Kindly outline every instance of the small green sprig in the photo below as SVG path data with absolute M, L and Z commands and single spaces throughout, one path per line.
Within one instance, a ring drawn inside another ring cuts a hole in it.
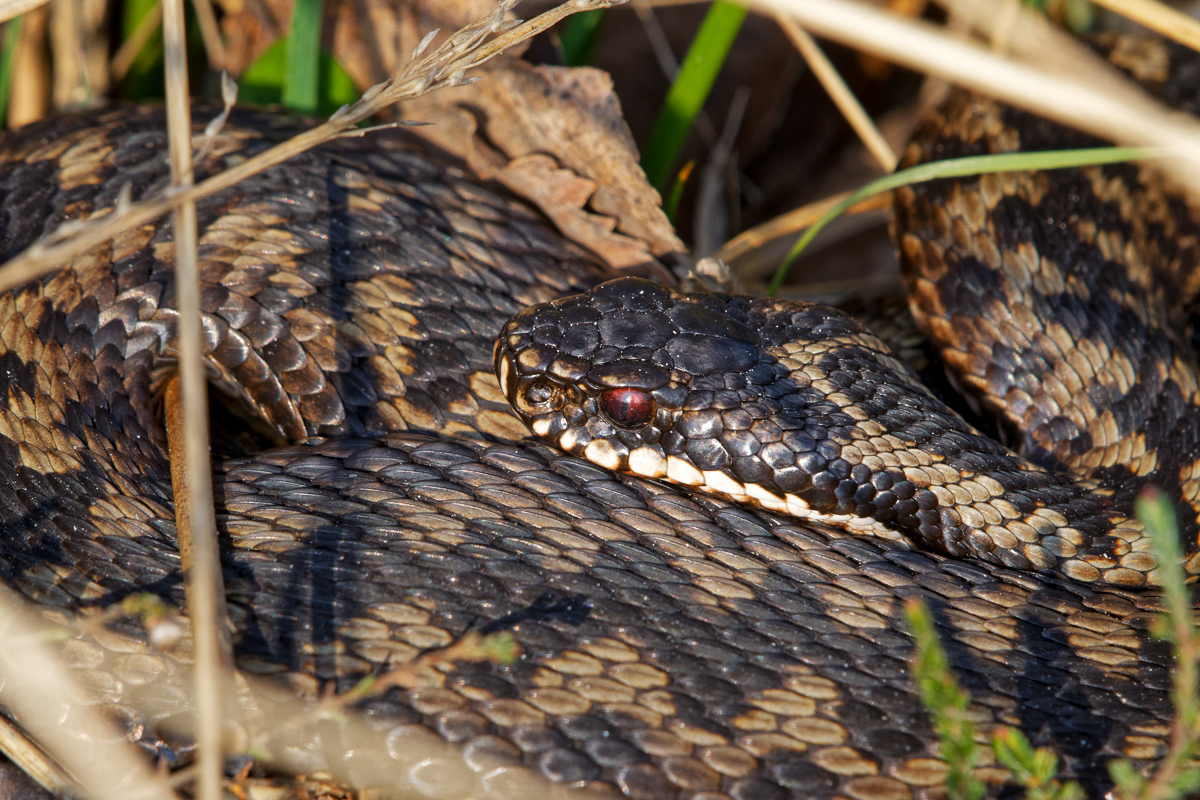
M 1197 680 L 1200 669 L 1200 639 L 1197 634 L 1191 593 L 1186 583 L 1179 532 L 1173 503 L 1160 491 L 1148 488 L 1136 501 L 1135 512 L 1150 539 L 1152 551 L 1158 565 L 1154 575 L 1162 588 L 1164 612 L 1156 621 L 1151 634 L 1171 643 L 1176 665 L 1172 671 L 1172 699 L 1175 710 L 1167 752 L 1148 777 L 1137 771 L 1129 761 L 1122 759 L 1110 763 L 1109 770 L 1116 787 L 1116 796 L 1122 800 L 1171 800 L 1188 795 L 1200 788 L 1200 766 L 1197 761 L 1200 738 L 1200 704 L 1197 692 Z
M 914 638 L 916 647 L 913 657 L 912 668 L 921 698 L 930 715 L 941 746 L 941 755 L 949 767 L 946 783 L 948 795 L 953 800 L 980 800 L 986 791 L 984 783 L 972 775 L 979 758 L 978 746 L 974 740 L 975 726 L 968 714 L 970 696 L 958 683 L 949 666 L 948 660 L 935 630 L 932 616 L 927 606 L 920 599 L 910 598 L 904 604 L 904 612 Z
M 1174 506 L 1161 492 L 1150 488 L 1136 501 L 1136 514 L 1148 534 L 1158 566 L 1154 577 L 1162 589 L 1164 611 L 1152 630 L 1154 636 L 1170 642 L 1175 656 L 1172 697 L 1175 708 L 1167 753 L 1148 776 L 1138 771 L 1128 759 L 1117 759 L 1108 765 L 1115 786 L 1114 795 L 1119 800 L 1176 800 L 1200 790 L 1200 688 L 1200 636 L 1197 632 L 1191 591 L 1187 585 Z M 980 759 L 972 724 L 966 713 L 971 697 L 958 685 L 939 641 L 929 609 L 918 599 L 909 599 L 904 610 L 916 643 L 912 669 L 923 702 L 931 715 L 949 771 L 946 783 L 947 794 L 956 800 L 976 800 L 987 790 L 971 772 Z M 1034 749 L 1022 732 L 1001 725 L 994 733 L 992 743 L 997 762 L 1009 770 L 1031 800 L 1081 800 L 1085 795 L 1078 782 L 1058 780 L 1058 756 L 1046 747 Z
M 1060 782 L 1057 778 L 1059 770 L 1057 754 L 1045 746 L 1034 749 L 1024 734 L 1017 729 L 1001 726 L 993 734 L 993 750 L 999 763 L 1011 771 L 1015 780 L 1025 788 L 1027 800 L 1082 800 L 1085 794 L 1081 786 L 1075 781 Z
M 975 727 L 969 716 L 970 694 L 958 685 L 936 631 L 930 611 L 921 599 L 913 598 L 906 601 L 904 611 L 916 644 L 912 667 L 922 701 L 930 714 L 941 746 L 941 754 L 949 769 L 946 781 L 947 795 L 954 800 L 977 800 L 986 794 L 986 785 L 972 774 L 980 759 L 980 749 L 975 740 Z M 992 747 L 997 761 L 1011 772 L 1015 781 L 1024 787 L 1029 800 L 1082 800 L 1084 793 L 1078 783 L 1058 781 L 1058 756 L 1048 748 L 1034 749 L 1023 733 L 1015 729 L 1000 725 L 993 734 Z

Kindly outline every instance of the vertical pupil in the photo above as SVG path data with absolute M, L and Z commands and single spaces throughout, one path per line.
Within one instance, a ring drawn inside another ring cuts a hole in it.
M 637 428 L 646 426 L 654 420 L 656 412 L 656 406 L 652 397 L 646 392 L 633 389 L 612 389 L 602 392 L 599 398 L 600 411 L 615 425 L 622 428 Z

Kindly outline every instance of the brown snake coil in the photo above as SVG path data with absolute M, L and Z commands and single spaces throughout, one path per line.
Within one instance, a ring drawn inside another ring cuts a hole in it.
M 271 766 L 306 772 L 328 767 L 341 779 L 423 797 L 528 797 L 537 788 L 655 798 L 918 797 L 936 794 L 946 771 L 906 670 L 909 643 L 899 604 L 912 595 L 929 601 L 981 725 L 1012 724 L 1061 753 L 1065 768 L 1101 791 L 1107 760 L 1120 753 L 1145 762 L 1162 754 L 1169 721 L 1169 653 L 1144 635 L 1158 601 L 1153 594 L 916 552 L 612 473 L 527 441 L 491 377 L 491 342 L 505 319 L 526 304 L 584 288 L 608 277 L 517 201 L 460 173 L 454 164 L 401 138 L 378 137 L 323 147 L 200 203 L 206 350 L 212 379 L 287 435 L 322 439 L 220 462 L 216 479 L 225 574 L 240 670 L 274 680 L 273 696 L 242 691 L 236 719 Z M 165 458 L 151 400 L 172 359 L 172 247 L 165 225 L 155 222 L 77 258 L 62 271 L 0 298 L 0 372 L 8 383 L 0 407 L 0 564 L 7 583 L 58 622 L 146 590 L 183 604 Z M 9 134 L 0 143 L 0 237 L 9 256 L 61 222 L 110 206 L 127 182 L 137 198 L 167 181 L 160 117 L 151 111 L 124 110 L 56 119 Z M 180 676 L 188 655 L 141 645 L 142 620 L 128 616 L 106 629 L 79 632 L 62 645 L 64 655 L 131 740 L 167 760 L 186 761 L 190 749 L 170 733 L 189 706 Z M 523 652 L 514 662 L 455 661 L 358 704 L 368 737 L 337 721 L 313 731 L 263 726 L 260 713 L 277 697 L 315 699 L 474 633 L 511 632 Z M 217 170 L 287 134 L 289 124 L 270 115 L 235 117 L 202 170 Z

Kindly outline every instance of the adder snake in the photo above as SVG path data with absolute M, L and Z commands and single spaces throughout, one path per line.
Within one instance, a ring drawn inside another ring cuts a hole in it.
M 590 288 L 612 277 L 506 192 L 465 175 L 452 160 L 397 135 L 330 144 L 200 202 L 200 257 L 209 373 L 214 383 L 292 439 L 320 438 L 218 463 L 216 479 L 225 574 L 240 670 L 280 678 L 289 691 L 309 699 L 474 632 L 512 631 L 524 654 L 512 664 L 460 662 L 413 689 L 392 689 L 359 705 L 378 737 L 348 752 L 336 726 L 266 741 L 284 767 L 304 772 L 327 767 L 351 782 L 389 765 L 389 788 L 420 797 L 529 795 L 531 784 L 641 797 L 808 797 L 897 798 L 935 794 L 946 773 L 906 668 L 909 641 L 898 606 L 906 596 L 926 597 L 982 724 L 1011 723 L 1061 753 L 1067 770 L 1099 791 L 1106 761 L 1121 754 L 1146 762 L 1161 754 L 1170 719 L 1168 650 L 1145 634 L 1159 602 L 1152 592 L 1082 580 L 1083 566 L 1128 555 L 1111 545 L 1086 554 L 1072 579 L 1041 564 L 950 558 L 609 471 L 527 439 L 493 377 L 492 343 L 505 321 L 526 306 Z M 172 361 L 172 244 L 161 221 L 123 234 L 48 277 L 0 297 L 0 364 L 7 386 L 0 410 L 0 560 L 7 583 L 58 619 L 146 590 L 183 604 L 164 443 L 151 401 Z M 1176 200 L 1154 203 L 1122 193 L 1140 169 L 1130 166 L 1059 175 L 984 179 L 982 195 L 940 185 L 920 192 L 903 214 L 930 219 L 934 243 L 900 240 L 908 262 L 941 259 L 940 235 L 1027 260 L 1031 240 L 1060 246 L 1040 263 L 1072 282 L 1069 254 L 1101 255 L 1099 270 L 1149 228 L 1178 229 L 1162 254 L 1179 282 L 1146 296 L 1191 294 L 1194 224 Z M 165 141 L 157 111 L 127 109 L 62 117 L 7 134 L 0 144 L 0 237 L 9 256 L 61 222 L 112 205 L 126 183 L 136 198 L 166 184 Z M 187 658 L 137 645 L 138 621 L 126 619 L 118 634 L 79 633 L 62 650 L 132 740 L 170 760 L 187 756 L 164 732 L 189 702 L 170 682 Z M 1009 417 L 1022 421 L 1046 411 L 1021 359 L 1004 352 L 1003 286 L 981 272 L 978 251 L 953 278 L 913 278 L 918 314 L 931 317 L 956 295 L 986 307 L 930 325 L 967 347 L 945 349 L 968 391 L 1001 384 Z M 1024 449 L 1044 464 L 1091 467 L 1087 480 L 1120 494 L 1123 465 L 1193 438 L 1190 394 L 1174 425 L 1130 451 L 1127 406 L 1109 407 L 1117 437 L 1082 441 L 1072 407 L 1027 429 Z M 937 152 L 983 150 L 980 132 L 1025 141 L 1047 127 L 959 96 L 942 114 L 964 116 L 968 133 Z M 287 135 L 290 123 L 268 114 L 242 113 L 226 126 L 202 170 L 216 170 Z M 971 234 L 983 199 L 1017 187 L 1034 191 L 1005 209 L 994 243 Z M 1127 355 L 1125 328 L 1106 341 L 1087 318 L 1072 316 L 1066 334 Z M 1115 215 L 1134 204 L 1172 212 L 1121 227 Z M 1160 384 L 1178 383 L 1190 356 L 1173 350 Z M 1075 219 L 1086 198 L 1109 227 Z M 1154 332 L 1136 341 L 1141 352 L 1162 354 Z M 1091 401 L 1068 385 L 1046 397 Z M 1188 472 L 1171 488 L 1195 495 Z M 986 345 L 975 334 L 990 326 L 1001 333 Z M 1064 183 L 1075 198 L 1054 199 Z

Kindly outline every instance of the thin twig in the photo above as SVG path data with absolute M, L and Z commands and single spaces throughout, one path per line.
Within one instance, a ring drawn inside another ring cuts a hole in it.
M 823 217 L 831 209 L 849 197 L 851 193 L 847 192 L 812 203 L 779 216 L 743 232 L 729 241 L 713 257 L 728 263 L 732 263 L 769 242 L 788 235 L 793 235 L 807 228 Z M 885 209 L 890 207 L 892 200 L 890 192 L 868 198 L 850 207 L 846 213 L 855 214 Z
M 784 32 L 800 52 L 827 93 L 868 150 L 885 172 L 893 172 L 898 161 L 898 157 L 828 58 L 809 34 L 789 19 L 777 15 L 776 19 Z

